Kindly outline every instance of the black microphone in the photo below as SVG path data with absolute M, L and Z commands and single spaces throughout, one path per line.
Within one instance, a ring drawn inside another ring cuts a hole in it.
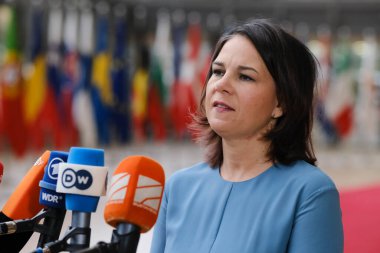
M 40 233 L 39 241 L 37 246 L 41 247 L 48 242 L 54 241 L 58 239 L 59 237 L 64 220 L 66 212 L 65 205 L 65 194 L 56 192 L 56 188 L 58 176 L 58 168 L 59 164 L 63 162 L 67 162 L 68 154 L 67 152 L 52 151 L 49 159 L 48 164 L 45 168 L 44 178 L 40 181 L 39 186 L 41 187 L 40 194 L 39 203 L 46 207 L 44 209 L 48 214 L 44 219 Z

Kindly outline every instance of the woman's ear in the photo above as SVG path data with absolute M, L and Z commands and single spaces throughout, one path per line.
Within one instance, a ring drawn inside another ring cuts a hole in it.
M 283 111 L 281 106 L 279 105 L 277 105 L 274 109 L 272 113 L 272 119 L 276 119 L 281 117 L 283 115 Z

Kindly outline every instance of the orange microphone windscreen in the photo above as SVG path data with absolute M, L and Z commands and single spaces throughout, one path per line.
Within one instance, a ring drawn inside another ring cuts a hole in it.
M 107 195 L 107 201 L 104 213 L 104 217 L 107 223 L 114 227 L 121 223 L 131 223 L 141 228 L 141 232 L 146 232 L 152 228 L 156 221 L 161 203 L 165 182 L 165 176 L 164 171 L 161 165 L 152 159 L 142 156 L 131 156 L 124 159 L 115 170 L 111 179 L 111 183 Z
M 39 202 L 39 195 L 40 191 L 39 182 L 43 178 L 45 165 L 46 166 L 50 156 L 50 151 L 45 151 L 38 159 L 32 167 L 27 173 L 19 184 L 15 190 L 8 199 L 3 207 L 2 211 L 5 215 L 14 220 L 31 218 L 37 214 L 43 207 Z

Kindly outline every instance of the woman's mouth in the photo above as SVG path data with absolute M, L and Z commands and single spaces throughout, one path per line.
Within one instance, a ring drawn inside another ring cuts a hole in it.
M 215 107 L 221 110 L 226 111 L 224 110 L 234 111 L 234 109 L 225 103 L 224 103 L 220 101 L 216 101 L 213 103 L 213 107 Z

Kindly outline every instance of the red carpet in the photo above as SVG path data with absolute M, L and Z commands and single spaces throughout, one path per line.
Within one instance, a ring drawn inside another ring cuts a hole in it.
M 345 241 L 344 246 L 345 248 L 344 253 L 380 253 L 380 185 L 370 187 L 352 190 L 341 190 L 340 192 Z

